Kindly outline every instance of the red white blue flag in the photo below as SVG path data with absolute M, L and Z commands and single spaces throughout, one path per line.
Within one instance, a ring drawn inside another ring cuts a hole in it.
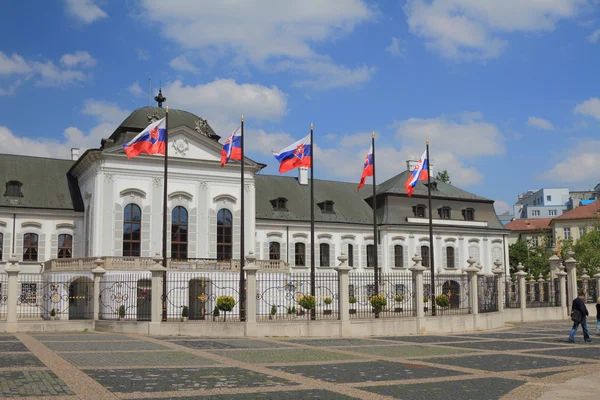
M 160 154 L 165 155 L 165 151 L 166 145 L 165 141 L 166 135 L 166 118 L 163 118 L 151 124 L 136 136 L 129 142 L 123 145 L 123 148 L 128 158 L 132 158 L 142 154 Z
M 242 143 L 241 130 L 241 126 L 238 126 L 230 135 L 223 147 L 221 154 L 221 167 L 222 167 L 231 160 L 236 160 L 241 161 L 242 157 L 242 151 L 241 147 Z
M 428 166 L 427 151 L 425 151 L 416 165 L 408 179 L 404 185 L 407 191 L 408 197 L 412 196 L 414 189 L 417 184 L 419 180 L 428 180 Z
M 285 148 L 278 152 L 272 151 L 273 154 L 280 164 L 279 171 L 282 174 L 296 168 L 303 167 L 311 167 L 311 162 L 312 152 L 310 140 L 310 135 L 307 135 L 306 137 Z
M 363 172 L 358 186 L 358 190 L 360 190 L 365 184 L 366 177 L 373 176 L 373 146 L 371 145 L 370 149 L 365 159 Z

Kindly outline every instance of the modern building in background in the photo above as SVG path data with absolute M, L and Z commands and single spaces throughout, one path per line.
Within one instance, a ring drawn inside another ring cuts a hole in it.
M 583 191 L 571 191 L 567 188 L 543 188 L 536 191 L 529 191 L 518 196 L 518 200 L 513 206 L 514 219 L 555 218 L 582 205 L 589 204 L 599 198 L 600 183 L 593 190 Z
M 584 233 L 592 229 L 597 229 L 598 225 L 600 222 L 600 200 L 596 200 L 589 204 L 580 206 L 554 219 L 550 223 L 554 237 L 556 241 L 571 239 L 576 242 L 578 240 L 584 235 Z

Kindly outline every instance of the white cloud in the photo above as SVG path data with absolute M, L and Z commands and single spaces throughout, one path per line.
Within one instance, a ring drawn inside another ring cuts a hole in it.
M 9 56 L 0 51 L 0 75 L 26 74 L 30 72 L 32 68 L 24 59 L 24 58 L 17 54 L 13 54 L 10 58 Z
M 600 120 L 600 99 L 596 98 L 591 98 L 579 104 L 574 108 L 574 113 L 595 118 L 595 119 Z
M 66 5 L 68 13 L 80 21 L 84 23 L 89 24 L 97 20 L 109 17 L 108 14 L 95 4 L 94 0 L 65 0 Z
M 144 90 L 140 87 L 139 83 L 137 81 L 128 87 L 128 91 L 134 96 L 140 96 L 144 94 Z
M 504 214 L 508 212 L 508 213 L 512 214 L 512 206 L 511 206 L 507 203 L 503 201 L 496 200 L 494 203 L 494 206 L 496 214 L 500 215 Z
M 532 116 L 528 118 L 527 126 L 533 127 L 544 130 L 553 130 L 555 129 L 552 123 L 549 121 L 545 119 L 537 117 Z
M 81 114 L 93 116 L 100 122 L 112 123 L 114 125 L 120 124 L 130 113 L 129 111 L 122 109 L 114 103 L 99 100 L 89 99 L 84 102 L 84 106 Z
M 173 69 L 181 71 L 193 72 L 197 72 L 198 70 L 187 58 L 184 54 L 180 56 L 175 58 L 170 61 L 169 64 Z
M 148 60 L 150 57 L 149 52 L 145 51 L 141 49 L 137 48 L 136 51 L 138 59 L 144 61 Z
M 97 64 L 97 60 L 92 57 L 88 52 L 81 51 L 77 51 L 71 54 L 65 54 L 60 58 L 60 63 L 66 67 L 71 68 L 78 66 L 85 67 L 92 67 Z
M 557 163 L 549 170 L 543 173 L 541 177 L 546 180 L 558 183 L 587 183 L 592 186 L 597 184 L 599 179 L 600 163 L 600 140 L 592 139 L 586 139 L 580 141 L 562 152 L 563 159 Z
M 498 57 L 509 43 L 500 35 L 516 32 L 538 32 L 554 30 L 558 21 L 575 17 L 583 6 L 588 4 L 588 0 L 543 0 L 539 1 L 507 0 L 498 1 L 490 0 L 409 0 L 404 8 L 407 18 L 410 32 L 425 39 L 428 47 L 440 53 L 447 58 L 459 60 L 466 59 L 486 60 Z
M 592 43 L 596 43 L 600 37 L 600 29 L 598 29 L 588 36 L 588 41 Z
M 403 40 L 396 37 L 392 37 L 392 41 L 390 45 L 385 49 L 387 52 L 394 56 L 399 56 L 403 57 L 405 56 L 406 46 L 406 41 Z
M 231 57 L 233 65 L 239 66 L 248 63 L 267 71 L 290 70 L 308 76 L 297 80 L 296 85 L 301 87 L 326 88 L 354 85 L 368 80 L 374 69 L 368 66 L 353 68 L 337 64 L 328 57 L 315 51 L 315 45 L 333 41 L 353 31 L 357 25 L 373 18 L 376 13 L 362 0 L 340 0 L 333 2 L 325 2 L 318 0 L 290 1 L 268 0 L 253 0 L 241 2 L 224 1 L 212 2 L 200 2 L 193 0 L 175 0 L 167 2 L 156 0 L 142 0 L 140 4 L 146 11 L 146 18 L 161 24 L 163 33 L 189 51 L 196 51 L 200 58 L 208 51 L 208 59 Z
M 39 78 L 36 83 L 37 86 L 56 86 L 67 85 L 85 81 L 89 79 L 89 75 L 77 70 L 63 69 L 59 68 L 51 61 L 44 62 L 34 62 L 34 68 L 37 74 L 39 74 Z

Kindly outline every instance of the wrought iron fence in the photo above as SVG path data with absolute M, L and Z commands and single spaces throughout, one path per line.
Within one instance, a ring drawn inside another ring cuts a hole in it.
M 0 320 L 7 320 L 7 305 L 8 295 L 7 290 L 8 292 L 7 275 L 5 274 L 0 274 Z
M 516 279 L 512 280 L 509 276 L 505 276 L 505 308 L 520 308 L 519 285 Z
M 101 282 L 99 300 L 99 318 L 105 320 L 151 321 L 151 300 L 152 296 L 151 289 L 151 277 L 150 273 L 137 273 L 135 274 L 115 274 L 105 275 Z
M 600 295 L 597 291 L 597 280 L 595 279 L 589 279 L 583 286 L 584 288 L 586 303 L 596 303 L 598 298 Z
M 534 282 L 526 282 L 526 307 L 529 308 L 548 307 L 552 307 L 556 305 L 556 285 L 554 281 L 539 281 Z M 560 299 L 557 300 L 560 306 Z
M 382 273 L 379 277 L 379 281 L 378 285 L 380 298 L 370 301 L 375 294 L 374 273 L 350 273 L 349 278 L 349 304 L 350 318 L 386 318 L 411 317 L 415 315 L 412 274 L 402 273 Z M 379 304 L 385 303 L 384 307 L 375 307 L 377 300 Z
M 55 275 L 19 274 L 19 294 L 17 300 L 17 315 L 19 320 L 62 320 L 93 319 L 93 282 L 91 277 L 86 275 Z
M 427 300 L 424 304 L 424 310 L 426 315 L 432 315 L 432 303 L 435 302 L 436 311 L 436 315 L 450 315 L 467 314 L 471 312 L 469 298 L 470 294 L 469 285 L 469 277 L 465 274 L 447 274 L 435 276 L 435 298 L 432 298 L 431 287 L 431 278 L 429 274 L 425 272 L 424 277 L 424 301 Z
M 315 320 L 330 319 L 339 319 L 339 302 L 338 273 L 323 272 L 315 274 L 315 298 L 311 300 L 311 278 L 309 273 L 258 273 L 256 285 L 257 311 L 257 321 L 307 320 L 311 320 L 313 315 Z
M 226 272 L 167 272 L 167 289 L 165 295 L 167 309 L 167 321 L 217 322 L 240 321 L 240 314 L 239 310 L 241 297 L 239 291 L 239 274 Z
M 498 311 L 498 289 L 497 280 L 495 276 L 478 276 L 478 309 L 479 313 L 483 313 L 494 312 Z

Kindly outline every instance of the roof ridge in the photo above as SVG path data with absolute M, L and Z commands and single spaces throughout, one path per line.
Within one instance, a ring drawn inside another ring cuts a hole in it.
M 66 158 L 65 159 L 61 158 L 44 157 L 40 156 L 34 156 L 22 154 L 21 154 L 0 153 L 0 157 L 4 156 L 17 157 L 23 157 L 39 159 L 43 159 L 57 161 L 64 161 L 75 162 L 75 160 L 73 160 Z

